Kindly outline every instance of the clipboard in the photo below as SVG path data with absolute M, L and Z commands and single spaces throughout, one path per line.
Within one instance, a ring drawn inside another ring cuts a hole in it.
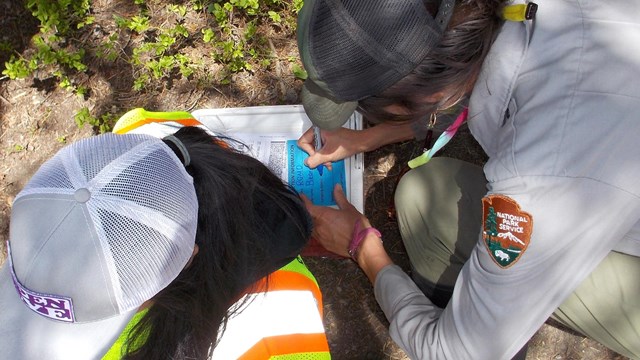
M 279 141 L 286 140 L 286 144 L 282 151 L 293 151 L 295 142 L 312 124 L 305 112 L 302 105 L 277 105 L 235 108 L 201 109 L 190 112 L 198 121 L 213 133 L 236 139 L 245 144 L 249 143 L 256 144 L 250 146 L 250 154 L 269 166 L 274 172 L 300 192 L 305 192 L 298 185 L 306 185 L 309 191 L 321 190 L 326 194 L 329 185 L 319 183 L 317 171 L 309 169 L 300 169 L 300 158 L 293 159 L 291 153 L 285 153 L 287 166 L 294 164 L 299 165 L 295 176 L 291 178 L 289 171 L 279 171 L 280 158 L 275 160 L 275 164 L 263 157 L 265 152 L 277 154 L 281 147 Z M 344 179 L 333 179 L 342 183 L 348 200 L 358 210 L 364 214 L 364 192 L 363 179 L 364 175 L 363 154 L 357 154 L 343 160 Z M 362 115 L 356 111 L 343 126 L 351 129 L 362 130 Z M 326 168 L 322 176 L 324 178 L 329 171 Z M 303 176 L 302 183 L 298 181 Z M 334 177 L 336 174 L 327 174 Z

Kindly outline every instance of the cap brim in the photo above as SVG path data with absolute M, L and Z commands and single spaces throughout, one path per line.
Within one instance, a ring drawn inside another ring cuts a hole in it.
M 314 125 L 326 130 L 334 130 L 346 123 L 349 118 L 354 112 L 358 105 L 358 101 L 343 102 L 339 103 L 317 93 L 311 92 L 306 81 L 302 88 L 301 95 L 302 103 L 306 113 Z
M 9 268 L 9 262 L 7 259 L 0 269 L 0 320 L 0 349 L 3 358 L 12 359 L 101 359 L 117 339 L 137 310 L 130 311 L 124 314 L 100 321 L 79 324 L 75 323 L 71 324 L 48 319 L 35 313 L 22 302 L 14 286 Z

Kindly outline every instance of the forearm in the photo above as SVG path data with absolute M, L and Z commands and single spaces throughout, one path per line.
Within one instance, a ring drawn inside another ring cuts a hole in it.
M 388 265 L 394 264 L 389 257 L 384 248 L 380 238 L 373 234 L 369 234 L 365 239 L 357 255 L 357 262 L 372 283 L 374 285 L 376 277 L 380 270 Z
M 378 148 L 386 145 L 408 140 L 413 139 L 415 134 L 410 122 L 405 123 L 394 124 L 390 123 L 382 123 L 363 130 L 366 134 L 366 140 L 363 147 L 359 152 L 364 152 L 376 150 Z
M 460 345 L 458 334 L 454 332 L 443 336 L 440 325 L 443 309 L 436 306 L 423 294 L 405 272 L 396 265 L 392 265 L 384 268 L 380 271 L 374 285 L 374 290 L 376 299 L 388 320 L 390 325 L 389 329 L 391 338 L 408 354 L 411 359 L 469 359 L 474 357 L 464 353 L 464 346 Z M 450 343 L 456 344 L 453 349 L 460 351 L 454 355 L 449 347 Z M 455 329 L 455 327 L 445 326 L 444 328 Z

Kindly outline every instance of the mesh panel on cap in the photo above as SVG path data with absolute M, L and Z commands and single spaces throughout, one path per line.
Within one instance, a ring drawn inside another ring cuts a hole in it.
M 86 187 L 89 181 L 95 177 L 105 166 L 131 149 L 139 145 L 144 141 L 148 141 L 154 138 L 146 137 L 137 137 L 131 138 L 132 135 L 128 135 L 116 142 L 107 140 L 115 134 L 107 134 L 97 137 L 81 140 L 62 149 L 54 156 L 43 164 L 25 186 L 18 196 L 40 191 L 36 189 L 44 188 L 53 193 L 67 193 L 81 187 Z M 92 145 L 88 145 L 87 140 L 91 140 Z M 87 146 L 91 147 L 90 151 L 85 150 Z M 70 191 L 59 191 L 66 188 Z
M 86 180 L 94 179 L 106 166 L 122 156 L 128 156 L 127 152 L 145 142 L 151 140 L 147 137 L 131 137 L 128 135 L 125 139 L 115 138 L 111 136 L 105 136 L 100 138 L 101 146 L 92 146 L 91 151 L 82 151 L 87 144 L 86 142 L 79 142 L 72 145 L 74 148 L 74 160 L 77 161 L 79 167 Z M 107 135 L 114 135 L 112 134 L 104 134 Z
M 134 202 L 139 205 L 153 209 L 160 212 L 173 219 L 182 219 L 178 222 L 184 222 L 184 217 L 190 215 L 192 211 L 191 206 L 193 205 L 182 200 L 188 197 L 193 188 L 184 186 L 175 187 L 182 179 L 180 169 L 183 165 L 177 164 L 170 158 L 165 155 L 164 149 L 156 149 L 144 156 L 138 152 L 124 160 L 115 168 L 110 169 L 112 174 L 101 174 L 111 179 L 99 189 L 99 193 L 116 197 Z M 148 195 L 152 190 L 154 196 Z
M 381 92 L 398 81 L 416 67 L 440 38 L 439 28 L 421 1 L 380 1 L 358 0 L 353 1 L 319 0 L 325 2 L 328 6 L 318 6 L 311 25 L 309 50 L 314 61 L 314 66 L 320 79 L 327 84 L 334 96 L 343 101 L 355 101 Z
M 79 141 L 63 149 L 53 158 L 43 165 L 25 188 L 16 198 L 31 193 L 41 194 L 60 193 L 73 194 L 79 188 L 87 188 L 90 194 L 89 200 L 79 206 L 85 206 L 99 240 L 101 266 L 96 267 L 97 274 L 88 274 L 97 278 L 109 277 L 112 288 L 107 290 L 105 294 L 96 294 L 96 304 L 89 305 L 113 309 L 111 299 L 114 294 L 118 313 L 136 308 L 168 285 L 180 272 L 192 254 L 196 233 L 198 204 L 192 179 L 172 150 L 159 139 L 145 135 L 131 134 L 123 135 L 106 134 Z M 78 242 L 93 240 L 82 238 L 72 236 L 60 238 Z M 67 260 L 81 262 L 77 255 Z
M 140 136 L 148 140 L 131 146 L 114 161 L 102 165 L 103 169 L 96 169 L 90 159 L 80 163 L 87 168 L 86 173 L 95 175 L 91 181 L 92 197 L 96 201 L 88 205 L 94 221 L 100 224 L 98 231 L 100 237 L 104 236 L 102 243 L 105 252 L 111 255 L 105 259 L 112 265 L 111 271 L 116 273 L 120 286 L 115 292 L 122 312 L 136 307 L 166 286 L 178 275 L 191 255 L 195 238 L 197 218 L 197 201 L 191 177 L 187 174 L 181 162 L 161 140 L 140 135 L 114 135 L 115 144 L 110 144 L 104 153 L 107 158 L 111 157 L 112 149 L 120 143 L 120 136 Z
M 49 191 L 55 193 L 71 193 L 74 189 L 67 172 L 64 168 L 62 154 L 58 153 L 42 165 L 38 171 L 29 181 L 15 199 L 21 196 L 40 191 L 39 189 L 45 188 Z
M 114 262 L 115 267 L 120 283 L 121 293 L 120 306 L 123 311 L 136 308 L 143 302 L 155 295 L 159 289 L 166 287 L 183 268 L 184 250 L 191 254 L 192 249 L 185 244 L 181 246 L 171 239 L 152 228 L 119 214 L 112 212 L 97 210 Z M 157 276 L 165 274 L 170 276 Z

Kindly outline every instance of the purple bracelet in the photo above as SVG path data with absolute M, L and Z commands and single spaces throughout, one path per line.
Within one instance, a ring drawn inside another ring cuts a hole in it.
M 372 227 L 361 229 L 362 225 L 360 219 L 358 219 L 355 224 L 354 229 L 351 240 L 348 246 L 348 252 L 352 259 L 357 262 L 357 257 L 358 251 L 361 246 L 364 239 L 371 233 L 375 234 L 377 237 L 381 238 L 381 234 L 376 228 Z

